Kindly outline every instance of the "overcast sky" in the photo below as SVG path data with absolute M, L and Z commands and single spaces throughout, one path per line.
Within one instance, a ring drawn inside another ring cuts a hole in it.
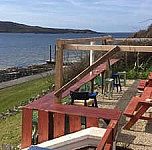
M 69 28 L 86 29 L 90 29 L 103 32 L 132 32 L 145 28 L 152 23 L 152 0 L 0 0 L 0 21 L 12 21 L 25 24 L 32 25 L 37 25 L 46 27 Z

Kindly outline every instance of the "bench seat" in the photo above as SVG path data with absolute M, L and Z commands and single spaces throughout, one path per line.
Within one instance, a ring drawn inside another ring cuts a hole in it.
M 145 91 L 144 90 L 148 82 L 146 81 L 148 80 L 140 80 L 138 87 L 138 91 L 139 90 Z
M 149 80 L 152 80 L 152 72 L 150 72 L 149 76 Z
M 139 97 L 133 97 L 124 111 L 123 114 L 127 116 L 128 117 L 129 117 L 133 116 L 135 110 L 136 111 L 137 110 L 137 106 L 138 102 L 142 99 Z

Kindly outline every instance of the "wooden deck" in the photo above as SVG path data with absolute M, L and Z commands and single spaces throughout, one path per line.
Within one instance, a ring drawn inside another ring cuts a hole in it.
M 99 125 L 99 119 L 103 119 L 107 124 L 107 131 L 105 137 L 104 141 L 100 142 L 99 147 L 103 147 L 106 145 L 111 145 L 111 148 L 116 135 L 118 122 L 121 116 L 121 111 L 112 109 L 101 108 L 89 107 L 70 105 L 54 104 L 54 100 L 55 96 L 53 92 L 44 96 L 38 100 L 32 103 L 27 105 L 23 108 L 22 123 L 22 148 L 29 147 L 32 143 L 32 116 L 33 110 L 37 110 L 38 112 L 38 141 L 39 143 L 61 136 L 67 134 L 66 131 L 67 126 L 69 126 L 69 132 L 71 133 L 76 131 L 81 130 L 81 117 L 86 117 L 85 126 L 86 128 L 94 126 L 98 127 Z M 92 75 L 88 74 L 81 79 L 79 81 L 63 92 L 62 97 L 63 98 L 69 94 L 71 90 L 76 90 L 86 83 L 90 81 L 96 77 L 98 75 L 102 73 L 106 70 L 106 63 L 103 63 L 96 68 L 94 69 Z M 111 66 L 112 65 L 118 62 L 118 59 L 112 59 L 110 62 Z M 67 115 L 69 118 L 69 124 L 65 123 L 66 117 Z

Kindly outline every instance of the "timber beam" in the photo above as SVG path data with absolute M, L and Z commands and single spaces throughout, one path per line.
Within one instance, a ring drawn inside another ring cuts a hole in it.
M 109 40 L 113 40 L 113 37 L 111 36 L 103 36 L 101 37 L 96 37 L 88 38 L 84 38 L 70 39 L 58 39 L 58 42 L 59 40 L 61 44 L 71 44 L 80 43 L 78 44 L 82 43 L 86 43 L 100 41 Z
M 152 41 L 152 38 L 113 38 L 113 40 L 118 41 Z
M 133 52 L 152 52 L 152 46 L 136 46 L 120 45 L 91 45 L 75 44 L 67 44 L 63 46 L 63 49 L 66 50 L 84 50 L 82 51 L 87 50 L 85 51 L 89 50 L 88 51 L 92 50 L 101 51 L 108 51 L 114 47 L 114 46 L 118 46 L 120 49 L 120 51 Z

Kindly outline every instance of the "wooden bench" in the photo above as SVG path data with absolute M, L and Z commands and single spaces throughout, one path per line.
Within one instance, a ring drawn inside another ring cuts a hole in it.
M 151 72 L 149 76 L 149 80 L 148 82 L 145 80 L 141 80 L 139 84 L 138 89 L 143 90 L 143 92 L 140 97 L 133 97 L 131 100 L 123 113 L 125 115 L 128 117 L 130 117 L 130 119 L 126 125 L 125 124 L 124 129 L 129 129 L 139 120 L 137 119 L 152 120 L 152 118 L 150 117 L 146 117 L 142 115 L 152 106 L 152 83 L 151 76 L 152 78 L 152 74 Z
M 149 80 L 152 80 L 152 72 L 150 72 L 149 76 Z
M 140 80 L 138 87 L 138 90 L 144 91 L 145 88 L 148 82 L 146 81 L 148 80 Z
M 132 117 L 134 113 L 134 111 L 138 110 L 137 109 L 137 106 L 138 102 L 142 99 L 139 97 L 133 97 L 131 100 L 123 113 L 125 115 L 128 117 Z

